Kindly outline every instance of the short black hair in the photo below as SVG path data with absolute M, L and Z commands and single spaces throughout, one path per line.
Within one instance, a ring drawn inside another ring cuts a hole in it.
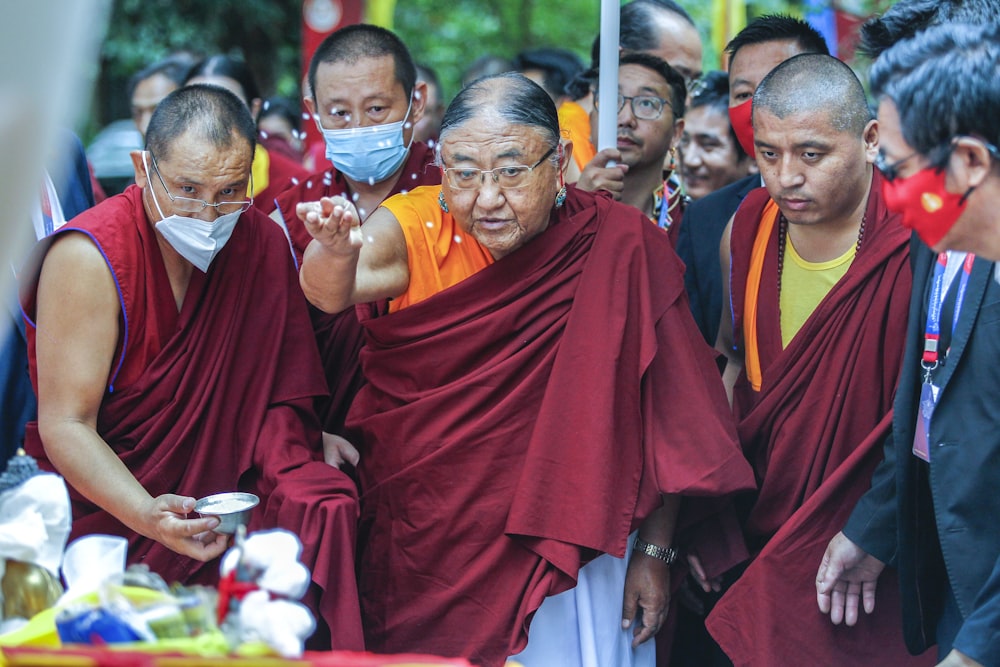
M 742 160 L 746 155 L 736 135 L 728 116 L 729 100 L 729 83 L 728 74 L 720 70 L 707 72 L 690 86 L 688 112 L 696 108 L 705 107 L 714 110 L 723 116 L 726 120 L 732 144 L 735 148 L 738 160 Z
M 642 66 L 660 75 L 668 85 L 670 89 L 670 102 L 675 120 L 683 117 L 685 113 L 685 106 L 687 94 L 686 83 L 684 77 L 661 58 L 647 53 L 635 52 L 623 52 L 619 58 L 619 67 L 631 64 Z M 599 75 L 599 67 L 592 70 L 592 79 L 597 82 Z
M 982 24 L 946 23 L 934 26 L 893 46 L 881 54 L 870 69 L 870 85 L 874 98 L 891 100 L 898 110 L 903 138 L 918 152 L 928 155 L 948 144 L 955 136 L 966 135 L 979 138 L 1000 147 L 1000 119 L 995 111 L 1000 108 L 1000 87 L 997 83 L 1000 72 L 1000 24 Z
M 401 85 L 407 98 L 411 97 L 416 81 L 416 67 L 409 51 L 401 39 L 394 33 L 384 28 L 369 24 L 353 24 L 340 29 L 326 37 L 314 53 L 309 66 L 308 78 L 311 98 L 316 99 L 316 73 L 319 65 L 325 63 L 346 62 L 351 64 L 362 58 L 378 58 L 384 56 L 392 56 L 394 63 L 395 78 Z
M 293 129 L 297 130 L 300 126 L 300 121 L 302 117 L 302 113 L 297 103 L 287 98 L 278 96 L 274 96 L 264 100 L 259 113 L 257 121 L 259 125 L 262 120 L 270 116 L 278 116 L 286 120 Z
M 133 97 L 135 90 L 140 83 L 157 75 L 161 75 L 173 82 L 179 87 L 183 85 L 188 71 L 196 61 L 193 55 L 183 52 L 179 52 L 148 65 L 130 77 L 127 88 L 129 101 Z
M 566 49 L 546 47 L 522 51 L 515 56 L 512 63 L 514 69 L 522 73 L 531 69 L 537 69 L 543 71 L 543 82 L 542 87 L 555 99 L 567 94 L 567 86 L 578 74 L 584 70 L 584 63 L 578 55 Z
M 859 53 L 875 60 L 887 49 L 898 41 L 912 37 L 926 28 L 944 23 L 957 23 L 982 24 L 996 22 L 1000 16 L 1000 0 L 899 0 L 882 15 L 873 17 L 865 22 L 860 29 Z
M 204 84 L 194 84 L 177 89 L 162 100 L 152 115 L 145 137 L 145 147 L 160 161 L 168 160 L 174 140 L 188 132 L 194 131 L 218 148 L 230 148 L 235 140 L 246 140 L 252 156 L 256 146 L 256 128 L 247 105 L 233 93 L 220 87 Z
M 229 78 L 237 82 L 243 90 L 245 96 L 244 103 L 249 106 L 253 100 L 261 98 L 258 86 L 251 70 L 245 61 L 226 55 L 218 54 L 203 59 L 190 68 L 185 78 L 185 83 L 196 77 L 216 76 Z
M 486 109 L 492 109 L 504 119 L 515 124 L 534 127 L 540 130 L 553 148 L 560 143 L 560 131 L 557 111 L 553 100 L 539 85 L 517 72 L 505 72 L 479 78 L 462 89 L 448 106 L 441 121 L 440 137 L 443 142 L 449 131 L 462 125 Z
M 831 124 L 837 131 L 846 132 L 861 138 L 868 123 L 872 118 L 863 86 L 851 68 L 837 58 L 822 54 L 799 54 L 783 62 L 770 71 L 759 84 L 753 96 L 753 113 L 764 108 L 781 119 L 793 114 L 811 113 L 815 115 L 825 114 Z
M 829 55 L 829 48 L 823 35 L 806 21 L 788 15 L 770 14 L 757 18 L 740 31 L 726 46 L 725 51 L 729 56 L 731 61 L 742 47 L 763 43 L 782 41 L 793 41 L 797 43 L 801 53 L 809 53 Z

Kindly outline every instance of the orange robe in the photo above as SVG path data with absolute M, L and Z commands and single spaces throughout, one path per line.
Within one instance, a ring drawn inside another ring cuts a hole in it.
M 569 101 L 562 104 L 558 110 L 558 116 L 559 124 L 563 138 L 573 142 L 573 158 L 581 172 L 597 153 L 591 141 L 591 125 L 588 113 L 576 102 Z

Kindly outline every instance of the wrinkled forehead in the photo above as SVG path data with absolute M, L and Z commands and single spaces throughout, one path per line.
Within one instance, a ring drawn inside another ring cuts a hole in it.
M 154 156 L 159 167 L 169 169 L 176 168 L 191 172 L 197 172 L 212 176 L 223 164 L 229 169 L 249 172 L 253 158 L 250 143 L 236 131 L 230 131 L 227 141 L 223 136 L 215 135 L 208 129 L 194 125 L 178 136 L 170 138 L 163 143 L 163 150 Z
M 440 139 L 439 148 L 441 156 L 446 164 L 456 161 L 494 161 L 500 159 L 537 159 L 547 147 L 545 135 L 541 128 L 521 123 L 515 123 L 503 118 L 493 110 L 488 110 L 476 114 L 459 125 L 451 127 Z

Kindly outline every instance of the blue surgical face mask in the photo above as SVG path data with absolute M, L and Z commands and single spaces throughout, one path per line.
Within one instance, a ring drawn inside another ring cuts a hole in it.
M 162 219 L 153 226 L 160 232 L 170 245 L 182 256 L 203 272 L 207 273 L 209 266 L 231 237 L 237 222 L 243 211 L 238 210 L 231 213 L 218 216 L 212 223 L 195 218 L 177 215 L 165 216 L 151 186 L 150 191 L 154 204 Z M 143 153 L 144 167 L 149 181 L 148 167 Z
M 410 145 L 404 144 L 403 129 L 407 123 L 412 103 L 412 99 L 403 119 L 397 122 L 374 126 L 340 129 L 324 129 L 317 118 L 317 125 L 324 136 L 326 147 L 326 157 L 338 170 L 353 181 L 373 185 L 388 178 L 401 166 L 407 157 Z

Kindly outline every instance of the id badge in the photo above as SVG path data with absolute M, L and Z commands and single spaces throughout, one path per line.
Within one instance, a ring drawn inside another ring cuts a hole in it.
M 936 402 L 937 394 L 936 387 L 925 381 L 922 385 L 912 453 L 926 462 L 930 462 L 929 431 L 930 423 Z

